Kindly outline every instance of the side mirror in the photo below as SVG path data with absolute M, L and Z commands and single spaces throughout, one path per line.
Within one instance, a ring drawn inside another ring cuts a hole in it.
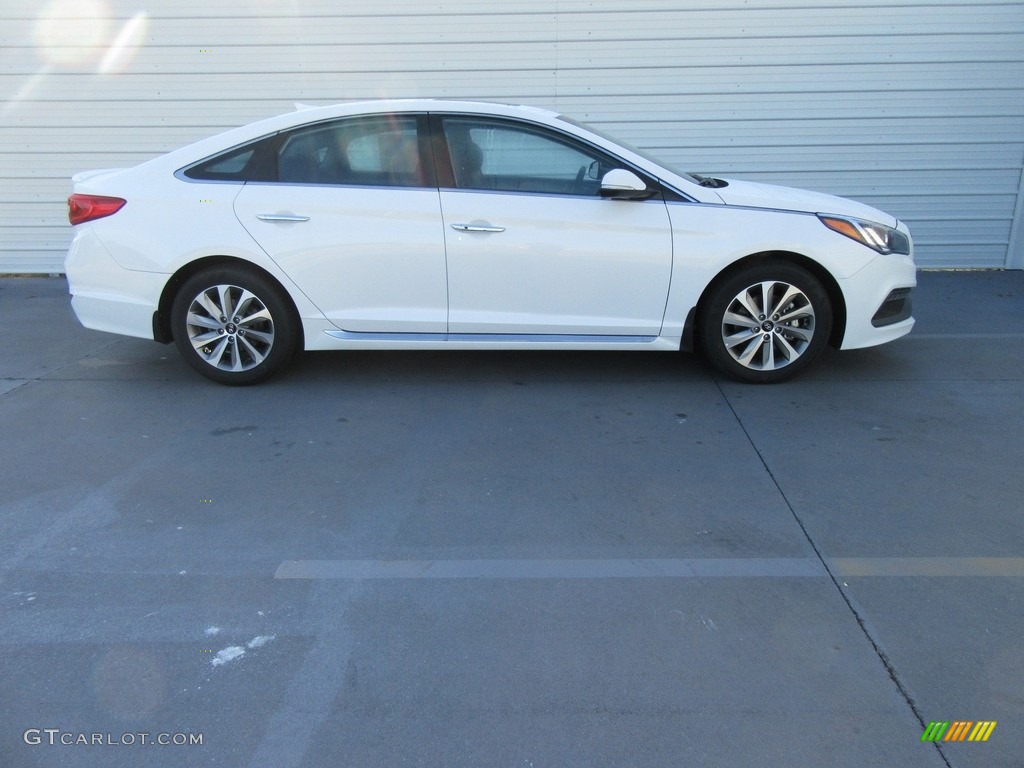
M 600 193 L 602 197 L 621 200 L 631 200 L 644 199 L 652 196 L 656 192 L 647 187 L 646 183 L 634 173 L 626 169 L 614 169 L 605 174 L 601 183 Z

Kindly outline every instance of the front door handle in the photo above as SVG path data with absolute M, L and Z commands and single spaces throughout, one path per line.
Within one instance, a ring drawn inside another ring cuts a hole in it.
M 259 220 L 267 222 L 303 222 L 308 221 L 311 217 L 289 214 L 259 214 L 255 217 Z
M 454 230 L 462 232 L 500 233 L 505 231 L 505 227 L 500 227 L 483 224 L 462 224 L 454 223 L 450 225 Z

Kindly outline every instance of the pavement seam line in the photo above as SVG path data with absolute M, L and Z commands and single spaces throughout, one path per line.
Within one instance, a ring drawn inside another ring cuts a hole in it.
M 894 665 L 874 637 L 868 627 L 865 619 L 861 615 L 844 589 L 841 582 L 819 548 L 795 509 L 765 458 L 752 437 L 722 386 L 719 378 L 713 377 L 715 385 L 750 445 L 758 458 L 814 553 L 885 669 L 888 675 L 923 730 L 928 727 L 912 696 L 900 680 Z M 932 742 L 941 759 L 948 768 L 953 768 L 938 742 Z
M 9 395 L 30 383 L 36 382 L 47 381 L 50 377 L 101 353 L 120 342 L 121 338 L 114 338 L 99 348 L 54 369 L 31 377 L 0 377 L 0 381 L 18 381 L 23 382 L 6 392 L 0 393 L 0 397 Z M 81 381 L 86 380 L 92 381 L 96 379 L 56 379 L 56 381 Z

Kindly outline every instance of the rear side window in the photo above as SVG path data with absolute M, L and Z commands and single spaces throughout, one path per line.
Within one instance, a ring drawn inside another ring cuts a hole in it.
M 295 131 L 284 138 L 277 155 L 277 179 L 280 183 L 368 186 L 416 187 L 432 186 L 432 176 L 429 172 L 430 165 L 424 159 L 422 136 L 425 124 L 423 118 L 413 115 L 388 115 L 374 118 L 351 118 Z

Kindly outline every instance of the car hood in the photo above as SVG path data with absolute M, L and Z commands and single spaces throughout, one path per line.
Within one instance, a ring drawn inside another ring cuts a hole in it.
M 892 227 L 897 225 L 896 219 L 890 215 L 862 203 L 822 193 L 740 180 L 724 179 L 729 185 L 714 189 L 715 193 L 728 205 L 732 205 L 847 216 L 860 218 Z

